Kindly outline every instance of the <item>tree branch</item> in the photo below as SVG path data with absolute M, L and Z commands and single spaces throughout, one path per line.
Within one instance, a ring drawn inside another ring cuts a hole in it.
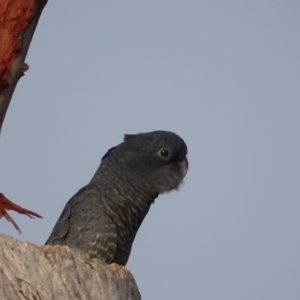
M 0 134 L 2 128 L 3 122 L 10 102 L 15 88 L 20 78 L 28 68 L 24 63 L 32 37 L 43 9 L 47 2 L 47 0 L 1 0 L 0 9 L 0 92 Z

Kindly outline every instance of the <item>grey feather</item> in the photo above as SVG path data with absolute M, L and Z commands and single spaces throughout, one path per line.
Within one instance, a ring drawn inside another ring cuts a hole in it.
M 124 142 L 119 145 L 108 150 L 102 159 L 101 164 L 89 184 L 78 191 L 67 203 L 46 243 L 51 245 L 58 244 L 80 249 L 88 253 L 91 257 L 100 259 L 108 263 L 114 262 L 123 265 L 127 263 L 135 236 L 154 199 L 160 194 L 177 188 L 186 174 L 188 166 L 186 157 L 187 148 L 183 140 L 174 133 L 163 131 L 157 131 L 148 133 L 133 135 L 125 135 Z M 160 152 L 163 148 L 164 152 Z

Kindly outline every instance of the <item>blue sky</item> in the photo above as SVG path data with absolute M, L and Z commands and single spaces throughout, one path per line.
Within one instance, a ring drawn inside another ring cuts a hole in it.
M 8 111 L 1 134 L 0 171 L 1 192 L 17 203 L 42 215 L 44 219 L 35 221 L 15 213 L 11 214 L 24 232 L 20 236 L 6 220 L 1 220 L 1 232 L 41 245 L 45 242 L 65 204 L 73 194 L 90 180 L 107 149 L 120 143 L 125 133 L 136 133 L 157 130 L 170 130 L 182 136 L 188 145 L 189 171 L 179 191 L 160 196 L 150 210 L 137 235 L 127 267 L 134 275 L 144 300 L 186 299 L 225 300 L 295 300 L 300 298 L 300 234 L 300 191 L 300 137 L 300 56 L 299 27 L 300 1 L 91 1 L 87 2 L 66 0 L 49 2 L 45 8 L 35 34 L 26 60 L 30 68 L 18 84 Z

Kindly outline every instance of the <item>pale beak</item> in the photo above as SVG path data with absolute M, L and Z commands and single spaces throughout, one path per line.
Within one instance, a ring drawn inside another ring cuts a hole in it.
M 182 177 L 183 179 L 186 175 L 188 170 L 188 161 L 186 157 L 179 163 L 181 170 Z

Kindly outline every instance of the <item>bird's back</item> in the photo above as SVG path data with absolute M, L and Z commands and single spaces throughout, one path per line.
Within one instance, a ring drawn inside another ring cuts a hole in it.
M 117 235 L 116 228 L 114 224 L 107 215 L 107 210 L 103 197 L 103 193 L 96 187 L 92 185 L 87 185 L 87 186 L 78 191 L 67 203 L 52 232 L 45 244 L 51 245 L 58 244 L 80 249 L 88 253 L 91 257 L 95 257 L 103 260 L 109 263 L 113 261 L 117 246 Z

